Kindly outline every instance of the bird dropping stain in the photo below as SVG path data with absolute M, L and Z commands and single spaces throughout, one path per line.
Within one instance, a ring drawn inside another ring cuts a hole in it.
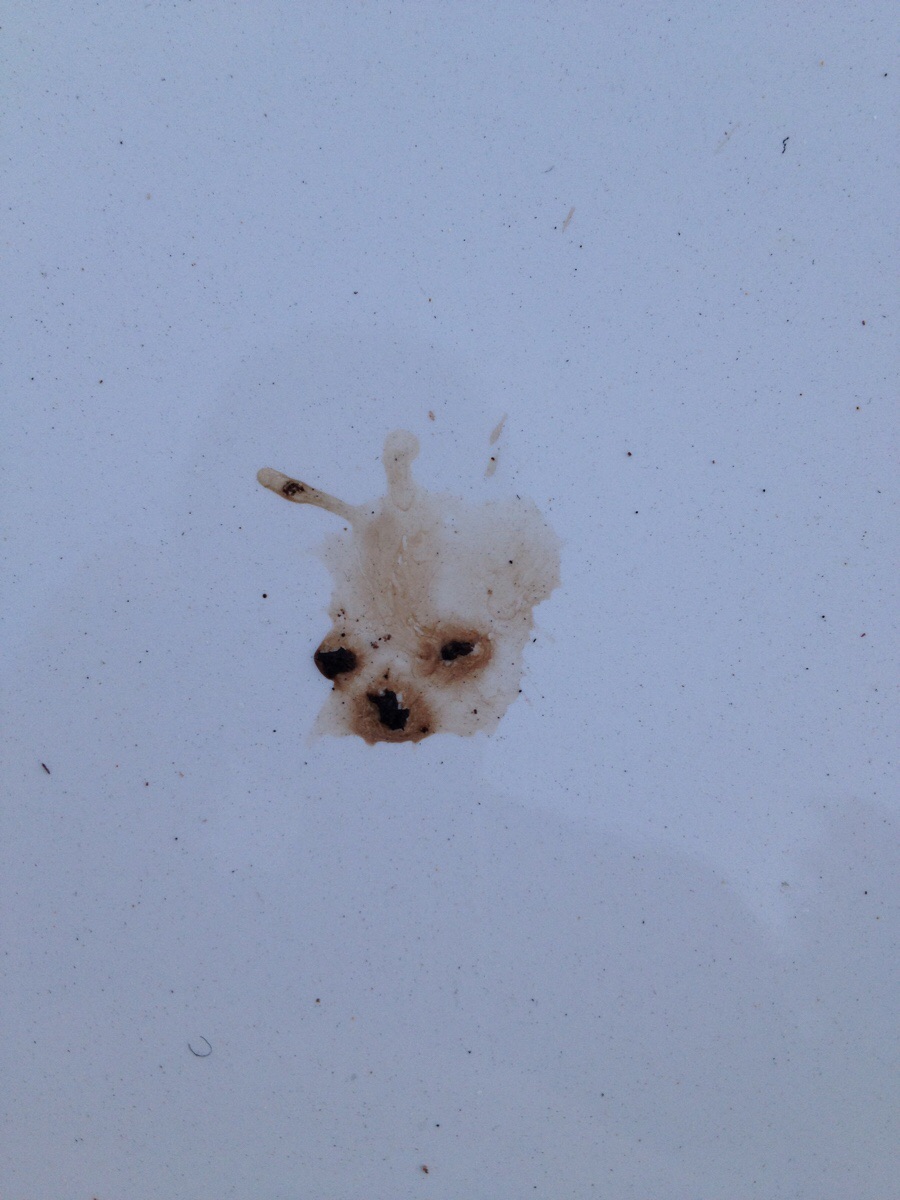
M 340 518 L 346 529 L 330 538 L 321 552 L 332 576 L 331 627 L 310 657 L 331 688 L 314 730 L 320 734 L 360 736 L 365 742 L 417 742 L 437 732 L 466 736 L 494 729 L 519 693 L 524 649 L 533 628 L 533 609 L 559 585 L 559 539 L 531 500 L 517 496 L 476 505 L 450 494 L 430 492 L 415 481 L 412 468 L 420 443 L 411 432 L 397 431 L 387 436 L 383 456 L 388 491 L 375 503 L 356 506 L 268 467 L 258 472 L 258 482 L 284 499 L 321 508 Z

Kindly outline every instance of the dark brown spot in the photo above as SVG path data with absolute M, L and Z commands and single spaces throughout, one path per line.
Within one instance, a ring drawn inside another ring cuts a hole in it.
M 446 662 L 451 662 L 460 657 L 466 656 L 472 653 L 475 647 L 474 642 L 453 639 L 444 643 L 441 648 L 440 653 L 441 658 Z
M 476 628 L 459 622 L 424 631 L 419 645 L 416 672 L 419 676 L 432 678 L 435 683 L 446 686 L 472 678 L 482 672 L 492 658 L 492 642 Z
M 367 699 L 378 710 L 378 718 L 381 724 L 391 731 L 404 730 L 409 716 L 409 709 L 402 708 L 395 692 L 386 689 L 378 693 L 367 693 Z
M 327 679 L 333 680 L 340 675 L 356 670 L 357 658 L 353 651 L 343 647 L 331 650 L 318 649 L 313 658 L 318 669 Z
M 347 699 L 352 730 L 371 745 L 383 742 L 419 742 L 437 730 L 430 706 L 416 685 L 411 680 L 403 680 L 402 685 L 396 678 L 384 686 L 380 678 L 371 682 L 367 689 L 351 689 Z

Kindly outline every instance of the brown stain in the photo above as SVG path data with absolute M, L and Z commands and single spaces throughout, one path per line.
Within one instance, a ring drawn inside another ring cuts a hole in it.
M 333 687 L 316 727 L 319 733 L 357 735 L 367 742 L 417 742 L 439 731 L 468 736 L 479 730 L 492 731 L 520 691 L 522 653 L 533 628 L 533 610 L 559 583 L 559 540 L 531 501 L 519 496 L 474 506 L 453 495 L 429 492 L 416 483 L 410 467 L 420 448 L 413 434 L 401 430 L 387 436 L 383 455 L 388 493 L 373 505 L 354 506 L 268 467 L 258 473 L 259 483 L 287 499 L 325 509 L 343 518 L 350 530 L 331 538 L 323 554 L 335 583 L 331 606 L 332 628 L 313 655 L 316 667 Z M 500 436 L 505 415 L 492 435 L 492 443 Z
M 423 630 L 420 638 L 418 672 L 442 687 L 473 679 L 488 666 L 493 655 L 493 645 L 489 635 L 483 631 L 470 626 L 451 626 L 445 625 L 437 629 Z
M 380 742 L 417 742 L 435 732 L 433 718 L 429 705 L 421 691 L 407 681 L 395 683 L 387 679 L 384 686 L 367 688 L 352 699 L 348 706 L 349 731 L 358 735 L 370 745 Z

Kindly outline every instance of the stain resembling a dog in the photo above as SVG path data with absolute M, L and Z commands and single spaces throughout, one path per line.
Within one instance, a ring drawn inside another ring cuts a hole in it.
M 323 552 L 335 584 L 329 612 L 333 626 L 313 655 L 316 667 L 334 686 L 315 727 L 319 733 L 360 735 L 366 742 L 417 742 L 437 732 L 465 735 L 493 730 L 519 692 L 522 653 L 533 628 L 533 609 L 559 584 L 559 540 L 531 500 L 516 497 L 475 506 L 448 494 L 428 492 L 414 481 L 411 466 L 420 449 L 415 435 L 401 430 L 387 436 L 383 455 L 388 491 L 375 505 L 352 505 L 268 467 L 257 473 L 260 484 L 294 503 L 317 505 L 344 520 L 347 529 L 329 540 Z

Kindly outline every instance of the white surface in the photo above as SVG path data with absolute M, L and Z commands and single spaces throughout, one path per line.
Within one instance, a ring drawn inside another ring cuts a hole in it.
M 896 334 L 891 243 L 896 68 L 888 4 L 791 6 L 552 4 L 51 4 L 43 0 L 7 12 L 5 246 L 6 645 L 14 666 L 3 736 L 3 1200 L 520 1198 L 885 1200 L 896 1183 L 897 779 L 890 761 L 898 675 L 892 491 Z M 279 504 L 254 481 L 267 463 L 357 502 L 379 493 L 383 435 L 400 426 L 423 439 L 418 479 L 474 497 L 531 494 L 566 540 L 562 588 L 540 609 L 523 695 L 492 740 L 437 737 L 406 747 L 305 740 L 323 696 L 310 656 L 327 626 L 328 578 L 311 553 L 330 517 Z M 507 411 L 496 476 L 485 483 L 489 431 Z

